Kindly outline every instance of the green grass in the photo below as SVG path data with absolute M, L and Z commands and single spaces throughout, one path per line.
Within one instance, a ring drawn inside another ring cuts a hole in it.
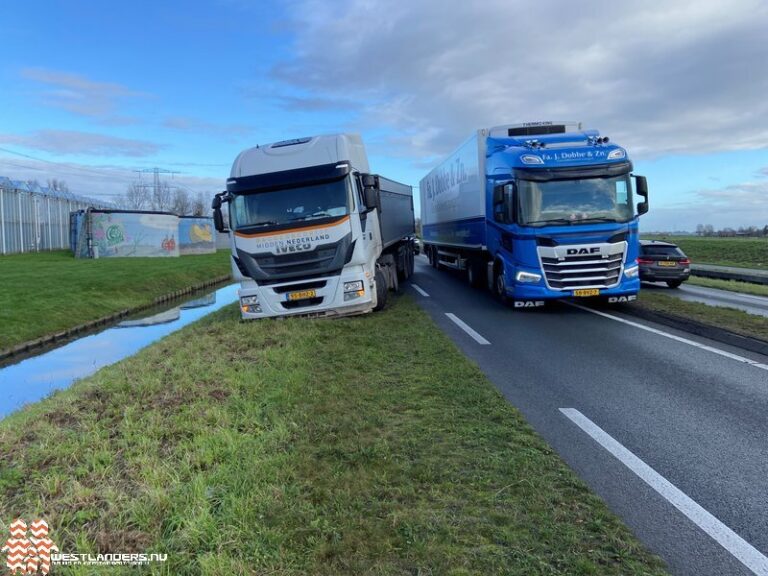
M 712 306 L 697 302 L 690 302 L 681 300 L 672 296 L 648 291 L 641 291 L 637 303 L 644 308 L 670 315 L 699 322 L 728 330 L 743 335 L 768 341 L 768 318 L 749 314 L 741 310 L 726 307 Z
M 228 307 L 56 395 L 0 422 L 0 519 L 45 516 L 60 549 L 72 552 L 167 552 L 168 564 L 151 568 L 162 574 L 365 575 L 663 575 L 663 567 L 532 429 L 410 298 L 401 297 L 382 313 L 349 319 L 239 322 L 237 308 Z M 75 573 L 60 566 L 55 574 Z
M 39 337 L 53 333 L 129 308 L 150 303 L 157 297 L 227 274 L 230 270 L 229 251 L 220 251 L 215 254 L 187 256 L 176 258 L 138 258 L 74 259 L 70 253 L 62 251 L 42 253 L 0 256 L 0 350 Z
M 709 278 L 693 276 L 688 279 L 687 283 L 700 286 L 748 294 L 768 297 L 768 285 L 764 285 L 745 282 Z
M 768 269 L 768 238 L 710 238 L 690 236 L 643 236 L 643 239 L 652 239 L 668 241 L 678 245 L 691 259 L 694 264 L 708 264 L 763 269 Z

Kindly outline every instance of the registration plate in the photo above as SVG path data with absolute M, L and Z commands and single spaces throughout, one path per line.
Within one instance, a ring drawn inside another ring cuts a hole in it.
M 658 264 L 660 266 L 671 267 L 675 267 L 677 264 L 677 262 L 673 261 L 659 261 Z
M 597 296 L 601 293 L 599 289 L 579 289 L 573 291 L 573 296 L 578 297 L 582 297 Z
M 313 290 L 304 290 L 292 292 L 288 293 L 287 298 L 290 301 L 300 300 L 305 299 L 312 298 L 316 297 L 316 290 L 312 289 Z

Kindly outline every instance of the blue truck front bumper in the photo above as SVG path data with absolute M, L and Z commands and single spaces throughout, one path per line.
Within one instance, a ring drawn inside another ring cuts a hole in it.
M 573 297 L 573 291 L 568 290 L 564 291 L 548 289 L 546 286 L 535 284 L 526 284 L 518 283 L 507 287 L 507 295 L 511 298 L 517 300 L 548 300 L 568 298 Z M 640 289 L 640 281 L 636 278 L 631 279 L 626 279 L 617 286 L 612 288 L 600 289 L 599 297 L 624 296 L 637 294 Z

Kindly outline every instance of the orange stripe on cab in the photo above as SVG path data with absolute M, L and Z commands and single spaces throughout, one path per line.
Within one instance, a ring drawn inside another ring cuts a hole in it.
M 328 224 L 322 224 L 313 226 L 294 228 L 283 230 L 249 234 L 239 232 L 235 232 L 236 236 L 244 238 L 253 238 L 285 234 L 310 231 L 318 229 L 338 226 L 348 221 L 350 216 L 348 215 L 336 222 Z

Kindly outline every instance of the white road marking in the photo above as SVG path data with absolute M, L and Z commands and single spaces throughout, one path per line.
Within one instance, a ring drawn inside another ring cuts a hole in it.
M 585 306 L 566 301 L 565 303 L 573 307 L 622 323 L 686 344 L 707 351 L 750 365 L 754 367 L 768 371 L 768 364 L 764 364 L 754 360 L 710 346 L 660 330 L 638 323 L 634 322 L 603 312 L 589 308 Z
M 429 294 L 416 284 L 411 284 L 411 287 L 418 292 L 421 296 L 426 297 L 430 297 Z
M 446 316 L 464 331 L 477 342 L 482 345 L 490 345 L 490 342 L 484 338 L 478 333 L 464 322 L 452 313 L 446 313 Z
M 575 408 L 559 408 L 562 413 L 651 487 L 755 574 L 762 576 L 768 576 L 768 558 L 658 473 Z

